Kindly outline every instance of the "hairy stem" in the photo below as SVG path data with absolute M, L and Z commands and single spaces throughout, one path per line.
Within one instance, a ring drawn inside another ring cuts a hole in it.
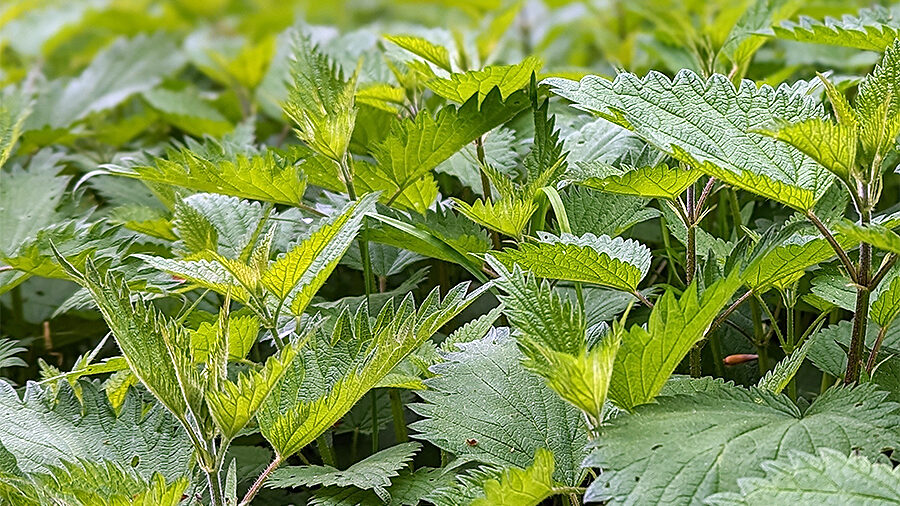
M 806 213 L 808 218 L 820 232 L 835 252 L 847 271 L 851 279 L 856 283 L 860 283 L 859 274 L 853 264 L 846 252 L 836 240 L 833 235 L 819 218 L 811 210 Z
M 878 336 L 877 337 L 870 352 L 866 365 L 866 373 L 870 377 L 874 369 L 878 353 L 887 331 L 888 326 L 882 326 L 879 330 Z
M 865 339 L 867 327 L 869 305 L 871 292 L 870 285 L 872 248 L 870 244 L 862 243 L 859 248 L 859 263 L 857 271 L 857 295 L 852 328 L 850 347 L 848 353 L 848 362 L 844 380 L 845 385 L 858 383 L 862 358 L 865 350 Z M 868 225 L 872 219 L 868 201 L 868 186 L 860 185 L 859 205 L 860 219 L 860 224 L 864 226 Z
M 248 490 L 244 497 L 239 504 L 242 506 L 248 506 L 250 503 L 257 494 L 270 474 L 281 465 L 282 459 L 280 456 L 276 455 L 275 459 L 266 467 Z
M 482 192 L 485 202 L 493 200 L 491 189 L 491 184 L 486 169 L 486 160 L 483 140 L 483 136 L 480 136 L 475 139 L 476 155 L 479 165 L 479 170 L 482 187 Z M 491 230 L 490 234 L 492 240 L 493 248 L 497 250 L 501 249 L 501 244 L 499 234 L 496 230 Z
M 695 191 L 693 185 L 687 188 L 686 200 L 687 199 L 686 209 L 687 219 L 685 223 L 687 229 L 685 273 L 686 280 L 686 284 L 689 285 L 693 282 L 695 275 L 697 262 L 696 257 L 696 218 L 699 213 L 696 207 Z M 704 341 L 701 341 L 690 350 L 690 373 L 692 377 L 697 378 L 702 375 L 702 348 Z

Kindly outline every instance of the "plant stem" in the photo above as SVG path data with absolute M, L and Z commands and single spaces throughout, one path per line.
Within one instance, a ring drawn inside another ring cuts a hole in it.
M 372 389 L 371 394 L 372 398 L 371 405 L 372 429 L 372 453 L 376 453 L 379 448 L 379 428 L 378 409 L 376 392 Z
M 317 446 L 321 457 L 324 464 L 336 468 L 337 466 L 336 456 L 334 451 L 333 438 L 332 434 L 330 430 L 327 430 L 316 438 Z
M 281 465 L 282 461 L 280 456 L 276 455 L 275 459 L 266 467 L 247 492 L 239 504 L 242 506 L 247 506 L 257 494 L 270 474 Z
M 365 237 L 360 237 L 358 241 L 363 269 L 364 283 L 366 298 L 367 303 L 373 290 L 373 279 L 369 251 L 368 242 Z M 349 198 L 354 201 L 358 200 L 353 181 L 351 164 L 352 160 L 349 154 L 345 154 L 340 163 L 341 172 L 347 189 Z M 367 230 L 367 225 L 364 224 L 364 235 Z
M 396 438 L 399 443 L 407 442 L 409 440 L 405 417 L 404 414 L 404 406 L 398 390 L 393 388 L 389 390 L 389 394 Z
M 744 302 L 751 297 L 752 297 L 754 292 L 752 290 L 748 290 L 731 304 L 724 312 L 719 315 L 707 331 L 705 335 L 709 336 L 722 325 L 733 312 Z
M 206 473 L 210 494 L 211 506 L 224 506 L 224 498 L 221 485 L 219 478 L 219 474 L 218 470 L 206 471 Z
M 811 210 L 806 213 L 808 218 L 820 232 L 835 252 L 847 271 L 851 279 L 856 283 L 860 284 L 859 274 L 853 264 L 846 252 L 836 240 L 833 235 L 819 218 Z
M 848 362 L 844 380 L 844 384 L 854 384 L 858 382 L 862 357 L 865 350 L 865 339 L 867 327 L 870 293 L 870 281 L 871 257 L 872 249 L 870 244 L 860 243 L 859 264 L 857 272 L 857 296 L 852 329 L 850 347 L 848 353 Z M 863 185 L 860 197 L 861 204 L 860 211 L 860 225 L 867 226 L 871 220 L 871 212 L 868 207 L 867 188 Z
M 685 225 L 687 229 L 685 273 L 686 281 L 686 285 L 691 285 L 695 276 L 697 262 L 696 259 L 696 218 L 698 214 L 696 207 L 695 190 L 693 184 L 687 188 L 686 197 L 687 202 L 686 207 L 687 215 Z M 692 377 L 699 378 L 702 374 L 702 348 L 704 341 L 702 341 L 690 349 L 690 373 Z
M 883 340 L 886 334 L 888 326 L 882 326 L 879 331 L 878 335 L 870 353 L 866 366 L 866 370 L 867 376 L 871 376 L 872 372 L 874 369 L 876 358 Z
M 479 171 L 481 180 L 483 197 L 485 201 L 493 201 L 490 181 L 486 171 L 486 162 L 483 139 L 483 136 L 480 136 L 475 139 L 476 157 L 479 163 Z M 494 250 L 499 250 L 502 246 L 500 240 L 498 231 L 492 230 L 490 233 Z

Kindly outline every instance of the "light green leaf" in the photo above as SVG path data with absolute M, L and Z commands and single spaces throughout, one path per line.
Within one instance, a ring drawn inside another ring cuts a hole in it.
M 298 245 L 269 265 L 262 276 L 261 283 L 281 300 L 290 300 L 291 308 L 295 315 L 301 314 L 333 270 L 356 236 L 366 215 L 374 210 L 376 194 L 370 194 L 357 201 L 348 204 L 342 212 L 332 220 L 323 223 Z
M 613 331 L 621 336 L 622 342 L 617 354 L 609 391 L 610 400 L 626 410 L 651 402 L 659 393 L 677 366 L 695 344 L 700 341 L 722 308 L 728 303 L 740 284 L 740 279 L 736 271 L 729 276 L 711 285 L 700 296 L 696 283 L 690 285 L 680 299 L 669 289 L 656 301 L 646 328 L 634 324 L 630 330 Z
M 472 303 L 486 288 L 479 288 L 466 296 L 467 283 L 453 287 L 441 301 L 438 289 L 433 290 L 416 311 L 412 295 L 408 295 L 396 308 L 391 301 L 386 304 L 374 322 L 370 322 L 367 305 L 363 303 L 354 319 L 345 314 L 337 321 L 331 340 L 320 339 L 296 360 L 297 367 L 285 375 L 280 386 L 267 399 L 257 416 L 262 433 L 276 451 L 279 458 L 283 459 L 297 452 L 331 427 L 403 360 L 449 321 Z
M 247 374 L 240 373 L 235 381 L 227 380 L 222 383 L 219 390 L 207 390 L 206 399 L 212 418 L 225 438 L 229 440 L 237 435 L 255 415 L 271 391 L 275 388 L 293 360 L 301 343 L 289 343 L 275 355 L 270 356 L 260 370 L 251 371 Z
M 578 169 L 571 169 L 568 175 L 580 185 L 610 193 L 673 200 L 678 198 L 686 189 L 703 175 L 701 171 L 693 169 L 684 169 L 663 164 L 653 166 L 639 167 L 618 168 L 607 164 L 591 162 L 577 164 Z
M 342 471 L 329 466 L 294 466 L 278 469 L 272 473 L 265 484 L 272 488 L 288 488 L 307 487 L 319 485 L 325 486 L 354 487 L 361 489 L 376 489 L 385 492 L 385 488 L 391 486 L 391 479 L 399 475 L 398 471 L 408 466 L 414 456 L 422 447 L 417 441 L 398 444 L 373 454 Z
M 532 73 L 538 71 L 542 65 L 541 59 L 530 55 L 520 63 L 513 65 L 493 65 L 482 68 L 484 69 L 451 74 L 448 79 L 440 78 L 434 78 L 427 81 L 425 85 L 436 94 L 447 99 L 461 104 L 466 102 L 472 97 L 477 95 L 479 105 L 484 102 L 487 96 L 495 87 L 499 89 L 501 98 L 505 100 L 514 92 L 527 86 L 531 78 Z
M 752 388 L 748 390 L 724 384 L 713 390 L 691 394 L 659 397 L 655 403 L 638 407 L 633 415 L 616 417 L 608 423 L 586 465 L 603 468 L 603 473 L 589 488 L 584 500 L 644 504 L 702 504 L 705 498 L 716 492 L 737 491 L 739 478 L 762 477 L 761 462 L 779 457 L 787 447 L 798 451 L 814 452 L 821 448 L 832 448 L 843 452 L 858 451 L 873 458 L 886 448 L 894 448 L 900 442 L 898 404 L 884 401 L 886 394 L 875 390 L 872 385 L 833 388 L 816 398 L 803 414 L 787 397 Z
M 449 51 L 446 48 L 433 43 L 423 38 L 412 35 L 384 35 L 385 39 L 435 65 L 448 72 L 452 72 L 452 68 Z
M 835 252 L 826 240 L 820 236 L 815 236 L 799 234 L 790 234 L 762 247 L 754 254 L 754 258 L 744 270 L 741 276 L 743 282 L 757 293 L 762 293 L 773 288 L 786 288 L 802 277 L 807 268 L 835 257 Z M 842 236 L 837 239 L 844 248 L 849 247 L 853 242 L 848 236 Z
M 545 79 L 555 93 L 574 102 L 576 107 L 596 113 L 629 129 L 664 152 L 693 167 L 733 185 L 801 210 L 810 209 L 833 181 L 829 172 L 795 148 L 754 132 L 779 120 L 793 123 L 823 116 L 823 111 L 813 98 L 785 85 L 775 89 L 765 85 L 759 88 L 751 81 L 744 81 L 737 90 L 725 76 L 716 74 L 705 81 L 692 71 L 681 70 L 673 80 L 655 71 L 641 79 L 632 74 L 621 73 L 612 82 L 597 76 L 587 76 L 579 82 L 563 79 Z
M 881 250 L 896 254 L 900 254 L 900 235 L 885 226 L 877 224 L 871 224 L 864 226 L 845 220 L 833 223 L 834 228 L 841 234 L 852 240 L 869 244 Z
M 563 234 L 558 237 L 545 232 L 538 232 L 538 242 L 521 243 L 518 249 L 506 249 L 501 252 L 491 253 L 495 258 L 509 268 L 516 264 L 540 277 L 592 283 L 634 293 L 639 283 L 648 272 L 651 260 L 650 249 L 633 240 L 588 234 L 578 237 L 568 234 Z
M 788 356 L 783 359 L 772 369 L 767 372 L 759 381 L 757 385 L 758 388 L 777 394 L 781 393 L 788 385 L 798 371 L 804 360 L 814 340 L 808 338 L 800 347 L 796 349 Z
M 202 402 L 202 388 L 198 370 L 193 366 L 190 354 L 190 338 L 187 330 L 169 319 L 140 297 L 133 302 L 130 291 L 125 283 L 109 274 L 101 275 L 90 260 L 86 264 L 85 274 L 80 273 L 64 259 L 57 257 L 72 278 L 88 290 L 103 316 L 132 371 L 138 378 L 165 407 L 182 420 L 191 412 L 198 412 Z
M 554 460 L 553 453 L 545 448 L 539 448 L 535 453 L 533 463 L 525 469 L 509 468 L 504 470 L 499 478 L 486 481 L 483 486 L 485 496 L 472 502 L 472 506 L 535 506 L 554 494 L 553 482 Z
M 291 64 L 291 74 L 293 81 L 288 100 L 283 105 L 284 111 L 297 127 L 295 131 L 298 137 L 316 152 L 335 161 L 341 161 L 346 156 L 355 124 L 357 112 L 354 101 L 358 70 L 346 81 L 340 67 L 325 54 L 304 35 L 294 31 L 292 39 L 293 46 L 293 56 Z
M 900 267 L 895 266 L 888 274 L 878 287 L 873 291 L 872 296 L 873 301 L 870 308 L 869 315 L 880 327 L 887 327 L 891 325 L 900 313 Z
M 25 121 L 31 112 L 32 102 L 31 98 L 21 91 L 14 87 L 7 87 L 0 91 L 0 169 L 4 166 L 22 132 Z
M 429 389 L 418 393 L 426 402 L 410 406 L 425 419 L 412 423 L 410 427 L 420 432 L 422 438 L 462 459 L 521 468 L 531 465 L 535 452 L 540 448 L 548 448 L 556 459 L 556 468 L 553 473 L 554 480 L 573 486 L 579 484 L 587 437 L 582 414 L 548 388 L 544 380 L 526 370 L 521 363 L 524 356 L 505 329 L 496 329 L 483 339 L 457 345 L 462 351 L 447 354 L 445 362 L 432 366 L 436 377 L 426 380 Z
M 775 130 L 758 132 L 766 135 L 770 135 L 795 147 L 844 180 L 849 182 L 851 173 L 855 172 L 857 140 L 857 132 L 855 128 L 843 125 L 820 118 L 811 118 L 801 122 L 781 126 Z
M 860 122 L 860 139 L 864 153 L 872 160 L 880 161 L 886 152 L 896 148 L 897 137 L 900 132 L 900 38 L 895 38 L 886 48 L 882 60 L 868 76 L 860 83 L 854 107 Z M 881 168 L 880 163 L 877 168 Z
M 188 90 L 170 90 L 162 88 L 156 88 L 142 93 L 143 98 L 156 110 L 161 113 L 163 118 L 177 128 L 191 135 L 200 136 L 207 134 L 214 136 L 220 136 L 232 130 L 233 126 L 219 111 L 200 97 L 198 93 Z
M 380 171 L 402 191 L 476 138 L 513 118 L 516 114 L 528 106 L 528 100 L 524 93 L 513 93 L 503 102 L 499 89 L 493 89 L 483 100 L 473 97 L 458 107 L 450 105 L 444 107 L 433 115 L 427 111 L 422 111 L 413 119 L 400 120 L 394 123 L 386 138 L 372 149 L 372 153 L 379 165 Z M 389 200 L 393 200 L 399 193 L 394 193 Z
M 900 503 L 900 471 L 889 466 L 873 462 L 864 457 L 821 447 L 815 454 L 792 452 L 786 457 L 761 463 L 766 476 L 738 479 L 740 492 L 728 492 L 716 494 L 706 499 L 707 504 L 718 506 L 768 506 L 772 504 L 818 504 L 884 506 Z
M 138 475 L 126 464 L 110 462 L 93 462 L 78 458 L 75 462 L 67 462 L 46 472 L 32 476 L 32 483 L 36 483 L 35 498 L 40 504 L 50 504 L 54 503 L 78 506 L 108 505 L 113 506 L 127 505 L 142 506 L 178 506 L 189 484 L 189 477 L 181 477 L 169 483 L 162 475 L 157 473 L 146 479 Z
M 533 214 L 537 209 L 537 204 L 531 199 L 526 199 L 515 197 L 504 197 L 495 201 L 480 199 L 471 204 L 455 198 L 453 200 L 457 209 L 460 213 L 474 222 L 505 235 L 519 239 Z
M 861 9 L 857 16 L 845 15 L 838 19 L 826 17 L 823 22 L 807 16 L 802 16 L 795 22 L 786 21 L 772 27 L 776 37 L 795 41 L 841 46 L 880 52 L 897 37 L 900 36 L 900 26 L 893 18 L 889 10 L 881 6 Z
M 135 178 L 150 182 L 183 187 L 194 190 L 291 205 L 301 205 L 306 185 L 305 176 L 293 155 L 283 155 L 269 149 L 263 153 L 238 154 L 232 155 L 211 139 L 207 139 L 206 143 L 209 153 L 201 153 L 184 147 L 169 150 L 166 158 L 156 158 L 153 166 L 136 166 L 130 167 L 106 166 L 111 173 Z

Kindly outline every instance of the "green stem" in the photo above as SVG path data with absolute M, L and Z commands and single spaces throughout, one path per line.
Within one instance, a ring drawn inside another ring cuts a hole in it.
M 693 281 L 695 276 L 697 263 L 696 256 L 696 220 L 698 213 L 696 206 L 695 192 L 694 185 L 687 187 L 686 204 L 687 214 L 685 224 L 687 231 L 685 273 L 686 283 L 689 287 Z M 690 373 L 692 377 L 699 378 L 702 374 L 702 348 L 705 341 L 702 341 L 690 349 Z
M 334 451 L 333 438 L 332 434 L 330 430 L 327 430 L 316 438 L 317 446 L 321 457 L 324 464 L 336 468 L 337 466 L 336 456 Z
M 857 271 L 857 296 L 852 329 L 850 347 L 848 353 L 848 362 L 844 380 L 844 384 L 856 384 L 859 379 L 861 362 L 865 349 L 865 339 L 867 326 L 870 297 L 870 277 L 872 248 L 870 244 L 861 243 L 859 253 L 859 263 Z M 865 226 L 871 222 L 871 212 L 868 205 L 867 187 L 863 185 L 860 197 L 860 225 Z
M 210 495 L 211 503 L 212 506 L 224 506 L 224 497 L 219 477 L 219 473 L 218 470 L 212 470 L 206 472 Z
M 376 453 L 379 448 L 379 428 L 378 409 L 376 392 L 372 389 L 371 394 L 371 407 L 372 429 L 372 453 Z
M 475 139 L 476 152 L 476 156 L 479 163 L 479 171 L 481 180 L 483 197 L 486 202 L 493 200 L 490 181 L 486 169 L 486 160 L 483 141 L 483 136 L 480 136 Z M 500 241 L 499 233 L 492 229 L 490 233 L 492 238 L 493 249 L 497 250 L 501 249 L 502 245 Z
M 404 406 L 398 389 L 391 388 L 389 392 L 395 433 L 397 441 L 401 443 L 409 440 L 404 411 Z

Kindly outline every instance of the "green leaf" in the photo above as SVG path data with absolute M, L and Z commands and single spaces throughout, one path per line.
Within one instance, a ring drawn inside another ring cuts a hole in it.
M 268 395 L 278 384 L 296 355 L 300 343 L 289 343 L 275 355 L 270 356 L 260 370 L 252 371 L 247 374 L 240 373 L 235 381 L 226 380 L 222 383 L 219 390 L 207 390 L 206 399 L 212 418 L 225 438 L 229 440 L 237 435 L 249 422 L 260 408 Z
M 422 111 L 413 119 L 400 120 L 394 123 L 386 138 L 375 146 L 371 151 L 382 173 L 397 186 L 398 191 L 389 196 L 390 200 L 452 155 L 481 135 L 508 121 L 529 105 L 523 92 L 513 94 L 502 101 L 499 89 L 493 89 L 483 100 L 473 97 L 458 107 L 450 105 L 444 107 L 433 115 L 427 111 Z
M 447 354 L 445 362 L 432 366 L 436 377 L 426 380 L 429 389 L 418 393 L 425 402 L 409 406 L 425 418 L 410 425 L 421 433 L 420 437 L 464 460 L 473 460 L 497 465 L 524 468 L 530 465 L 538 448 L 547 448 L 553 453 L 557 466 L 553 473 L 554 480 L 573 486 L 580 482 L 580 464 L 585 455 L 586 433 L 581 413 L 550 390 L 544 380 L 526 370 L 521 363 L 524 356 L 506 330 L 496 329 L 483 339 L 457 345 L 462 351 Z
M 82 380 L 79 384 L 81 401 L 67 382 L 62 382 L 55 396 L 50 389 L 31 382 L 26 385 L 22 398 L 7 382 L 0 382 L 0 444 L 14 456 L 19 469 L 26 473 L 48 472 L 52 467 L 77 458 L 113 462 L 134 470 L 139 475 L 149 479 L 157 471 L 169 480 L 188 475 L 192 448 L 185 432 L 161 405 L 153 403 L 146 409 L 138 394 L 133 391 L 126 396 L 118 414 L 95 384 Z
M 570 171 L 569 176 L 580 185 L 610 193 L 671 200 L 677 199 L 688 187 L 699 179 L 703 173 L 699 170 L 674 167 L 663 164 L 652 166 L 619 168 L 606 164 L 594 162 L 578 163 L 578 168 Z
M 267 399 L 257 416 L 261 431 L 282 460 L 297 452 L 331 427 L 405 358 L 449 321 L 472 303 L 486 288 L 481 288 L 466 295 L 467 283 L 453 287 L 441 301 L 438 289 L 432 291 L 416 311 L 410 294 L 395 308 L 392 302 L 386 304 L 373 324 L 369 321 L 368 306 L 363 303 L 354 319 L 345 314 L 336 324 L 331 340 L 318 339 L 314 346 L 295 361 L 300 369 L 293 369 L 286 374 L 281 385 Z M 316 369 L 329 372 L 317 374 L 313 373 Z
M 262 284 L 281 300 L 290 300 L 291 308 L 295 315 L 300 315 L 329 276 L 358 233 L 366 214 L 371 213 L 374 209 L 376 195 L 370 195 L 347 205 L 339 215 L 331 220 L 323 223 L 298 245 L 269 265 L 261 279 Z
M 656 403 L 638 407 L 633 415 L 616 417 L 609 422 L 586 464 L 603 469 L 603 474 L 589 488 L 584 500 L 641 503 L 702 504 L 705 498 L 716 492 L 737 491 L 739 478 L 762 476 L 760 463 L 776 458 L 787 448 L 799 451 L 814 452 L 821 448 L 831 448 L 844 452 L 857 451 L 872 458 L 885 448 L 894 448 L 900 442 L 898 404 L 884 401 L 886 394 L 868 386 L 833 388 L 816 398 L 803 414 L 786 396 L 723 384 L 712 391 L 658 398 Z
M 473 501 L 471 506 L 535 506 L 554 494 L 553 482 L 554 460 L 553 453 L 545 448 L 539 448 L 535 453 L 533 463 L 525 469 L 509 468 L 504 470 L 499 478 L 489 480 L 484 483 L 484 497 Z
M 795 22 L 787 21 L 772 27 L 775 36 L 779 38 L 804 42 L 841 46 L 879 52 L 900 35 L 900 27 L 893 18 L 889 10 L 881 6 L 874 6 L 860 10 L 857 16 L 845 15 L 838 19 L 826 17 L 823 22 L 807 16 L 802 16 Z
M 808 338 L 800 347 L 796 349 L 788 356 L 779 362 L 760 379 L 757 385 L 758 388 L 777 394 L 781 393 L 788 385 L 797 373 L 804 361 L 810 348 L 814 341 Z
M 588 188 L 574 186 L 561 193 L 561 198 L 568 215 L 569 222 L 572 233 L 577 236 L 588 234 L 614 236 L 622 234 L 637 224 L 659 216 L 659 212 L 647 206 L 648 201 L 644 198 L 621 195 L 606 194 L 602 192 Z
M 448 72 L 452 72 L 452 68 L 449 51 L 444 47 L 435 44 L 423 38 L 412 35 L 385 35 L 384 38 L 390 42 L 416 55 Z
M 21 91 L 14 87 L 7 87 L 0 91 L 0 169 L 4 166 L 22 132 L 25 121 L 31 112 L 32 102 L 31 98 Z
M 454 474 L 441 468 L 419 468 L 414 473 L 403 472 L 397 477 L 392 479 L 392 485 L 384 489 L 390 498 L 387 506 L 417 506 L 425 500 L 430 500 L 436 489 L 449 485 L 454 480 Z M 309 504 L 313 506 L 385 506 L 386 501 L 371 490 L 366 490 L 350 487 L 343 488 L 335 487 L 326 487 L 315 492 Z
M 871 224 L 864 226 L 846 220 L 833 223 L 834 228 L 841 234 L 852 240 L 864 243 L 870 244 L 876 248 L 895 254 L 900 254 L 900 235 L 885 226 L 877 224 Z
M 115 278 L 109 273 L 101 275 L 89 260 L 86 265 L 86 270 L 83 275 L 64 259 L 57 258 L 73 279 L 87 289 L 99 309 L 133 373 L 161 403 L 182 421 L 190 411 L 198 410 L 202 402 L 202 388 L 198 370 L 193 366 L 190 354 L 190 338 L 187 330 L 172 321 L 139 296 L 133 302 L 127 285 L 120 279 Z
M 759 88 L 751 81 L 744 81 L 737 90 L 726 76 L 715 74 L 706 81 L 691 71 L 681 70 L 673 80 L 657 72 L 650 72 L 643 80 L 632 74 L 621 73 L 611 82 L 597 76 L 587 76 L 579 82 L 563 79 L 544 80 L 556 94 L 573 101 L 576 107 L 596 113 L 631 130 L 657 148 L 699 170 L 733 185 L 801 210 L 811 209 L 832 182 L 829 172 L 795 148 L 754 132 L 777 121 L 798 122 L 824 115 L 813 98 L 785 85 L 775 89 L 765 85 Z
M 765 477 L 739 479 L 740 492 L 731 492 L 716 494 L 706 499 L 707 504 L 721 506 L 732 505 L 755 506 L 765 506 L 773 504 L 833 504 L 886 505 L 900 503 L 900 472 L 890 466 L 873 462 L 862 456 L 837 451 L 827 448 L 821 448 L 815 454 L 792 452 L 786 457 L 762 463 Z
M 856 162 L 857 132 L 855 128 L 839 124 L 820 118 L 811 118 L 800 122 L 782 126 L 776 130 L 759 132 L 773 137 L 789 144 L 801 151 L 845 181 L 849 181 L 851 173 L 854 172 Z
M 272 473 L 265 484 L 272 488 L 287 488 L 308 487 L 318 485 L 380 490 L 383 494 L 391 484 L 391 479 L 399 475 L 398 471 L 408 466 L 414 456 L 421 448 L 421 444 L 417 442 L 409 442 L 399 444 L 380 451 L 352 465 L 343 471 L 329 466 L 294 466 L 278 469 Z
M 869 317 L 882 327 L 887 327 L 891 325 L 900 313 L 900 267 L 895 266 L 892 269 L 881 283 L 872 293 L 872 303 L 869 312 Z
M 795 233 L 784 235 L 758 248 L 753 258 L 741 275 L 743 282 L 755 292 L 760 294 L 773 288 L 786 288 L 802 277 L 807 268 L 835 257 L 834 250 L 825 239 L 820 236 L 806 235 Z M 837 238 L 839 244 L 846 248 L 854 244 L 853 240 L 845 235 Z
M 495 201 L 478 199 L 472 205 L 461 200 L 454 198 L 455 207 L 460 213 L 474 222 L 493 230 L 515 238 L 520 239 L 524 230 L 532 216 L 537 209 L 537 204 L 531 199 L 526 199 L 515 197 L 504 197 Z
M 174 73 L 184 65 L 185 59 L 169 35 L 160 32 L 153 35 L 139 35 L 130 39 L 120 38 L 95 56 L 88 67 L 76 78 L 65 81 L 53 81 L 37 100 L 32 114 L 26 121 L 26 130 L 36 130 L 48 126 L 54 129 L 62 129 L 92 113 L 103 111 L 115 107 L 131 96 L 152 89 L 166 77 Z
M 295 131 L 298 137 L 318 153 L 335 161 L 340 161 L 346 156 L 355 124 L 357 112 L 354 101 L 358 71 L 345 81 L 341 68 L 336 64 L 305 36 L 296 31 L 293 35 L 293 56 L 291 66 L 291 74 L 293 81 L 288 100 L 283 105 L 284 111 L 297 126 Z
M 34 499 L 42 504 L 97 505 L 178 506 L 189 484 L 188 477 L 181 477 L 169 483 L 162 475 L 157 473 L 147 479 L 136 474 L 128 465 L 109 462 L 95 462 L 79 459 L 75 462 L 66 462 L 48 472 L 31 476 L 33 481 L 37 483 Z
M 229 132 L 233 129 L 233 125 L 214 107 L 203 100 L 198 93 L 188 90 L 170 90 L 162 88 L 156 88 L 142 93 L 143 98 L 156 110 L 160 113 L 164 119 L 177 128 L 191 135 L 200 136 L 206 134 L 214 136 L 220 136 Z
M 172 223 L 176 233 L 182 242 L 180 246 L 185 250 L 183 254 L 187 256 L 197 253 L 215 252 L 232 259 L 238 259 L 251 248 L 262 226 L 261 220 L 266 217 L 262 205 L 233 197 L 214 194 L 201 193 L 192 195 L 176 202 Z
M 150 182 L 178 186 L 197 191 L 215 193 L 251 199 L 298 206 L 302 205 L 306 182 L 305 176 L 293 156 L 279 154 L 272 150 L 246 154 L 231 154 L 214 140 L 208 138 L 205 143 L 208 153 L 201 153 L 184 147 L 169 150 L 166 158 L 156 158 L 153 166 L 136 165 L 132 167 L 106 166 L 111 173 L 135 178 Z
M 617 354 L 609 391 L 610 400 L 626 410 L 651 402 L 661 390 L 677 366 L 695 344 L 700 341 L 713 321 L 740 285 L 740 277 L 734 272 L 726 278 L 718 281 L 707 288 L 701 296 L 696 283 L 689 286 L 679 299 L 672 290 L 668 290 L 656 301 L 646 328 L 634 324 L 629 331 L 618 331 L 622 342 Z
M 518 249 L 506 249 L 501 252 L 490 253 L 509 269 L 516 264 L 540 277 L 592 283 L 634 293 L 639 283 L 649 270 L 651 258 L 649 249 L 634 240 L 588 234 L 578 237 L 565 233 L 558 237 L 545 232 L 538 232 L 538 242 L 521 243 Z
M 462 73 L 452 73 L 449 78 L 434 78 L 427 81 L 425 85 L 436 94 L 448 100 L 462 104 L 476 95 L 480 106 L 495 87 L 499 89 L 501 99 L 505 100 L 514 92 L 528 86 L 532 73 L 538 71 L 542 65 L 541 59 L 530 55 L 520 63 L 513 65 L 495 65 L 487 66 L 480 70 L 469 71 Z
M 507 294 L 499 296 L 505 307 L 504 311 L 517 332 L 516 337 L 528 359 L 524 363 L 526 368 L 544 378 L 550 388 L 571 404 L 583 411 L 593 427 L 599 426 L 604 418 L 603 414 L 615 357 L 619 344 L 618 336 L 612 336 L 589 348 L 584 310 L 554 292 L 546 281 L 540 283 L 532 276 L 526 277 L 519 267 L 514 267 L 511 272 L 490 257 L 488 263 L 500 276 L 494 283 Z
M 860 138 L 863 151 L 869 158 L 869 163 L 876 162 L 876 171 L 881 169 L 881 161 L 884 154 L 896 148 L 897 137 L 900 132 L 900 38 L 895 38 L 892 43 L 887 44 L 882 61 L 875 68 L 859 85 L 857 97 L 854 104 L 854 109 L 860 122 Z

